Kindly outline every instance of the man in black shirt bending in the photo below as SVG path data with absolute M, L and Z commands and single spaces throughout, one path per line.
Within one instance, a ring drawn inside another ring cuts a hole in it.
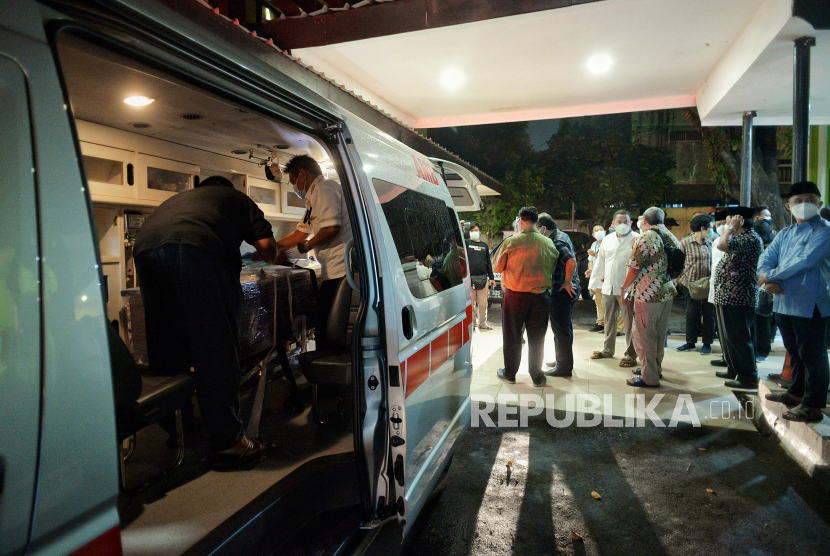
M 238 396 L 240 376 L 238 353 L 242 292 L 239 277 L 241 266 L 240 244 L 245 241 L 258 249 L 252 258 L 274 262 L 277 252 L 277 245 L 270 225 L 254 202 L 224 177 L 214 176 L 202 181 L 196 188 L 178 194 L 162 203 L 145 221 L 137 235 L 134 248 L 136 268 L 144 306 L 149 364 L 166 374 L 186 374 L 193 366 L 201 416 L 215 452 L 212 462 L 218 468 L 241 465 L 260 457 L 264 448 L 261 442 L 246 438 L 240 418 Z
M 481 228 L 479 223 L 473 222 L 470 228 L 470 239 L 466 241 L 466 250 L 472 284 L 471 296 L 474 311 L 478 304 L 478 317 L 474 319 L 474 327 L 478 326 L 479 330 L 493 330 L 487 323 L 487 313 L 489 293 L 488 285 L 494 288 L 495 282 L 488 244 L 481 240 Z

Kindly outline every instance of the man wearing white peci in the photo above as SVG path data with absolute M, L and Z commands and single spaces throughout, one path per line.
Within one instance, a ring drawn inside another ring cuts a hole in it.
M 597 259 L 591 277 L 599 277 L 602 282 L 602 304 L 604 311 L 605 323 L 615 323 L 622 312 L 623 328 L 625 335 L 626 349 L 620 363 L 620 367 L 634 367 L 637 362 L 637 355 L 633 342 L 632 324 L 633 320 L 633 304 L 623 305 L 621 297 L 623 284 L 628 270 L 628 263 L 634 243 L 640 235 L 631 228 L 631 216 L 626 210 L 619 210 L 614 214 L 613 221 L 614 233 L 606 237 L 600 245 Z M 615 326 L 606 326 L 603 351 L 596 351 L 591 355 L 592 359 L 610 358 L 614 356 L 617 331 Z

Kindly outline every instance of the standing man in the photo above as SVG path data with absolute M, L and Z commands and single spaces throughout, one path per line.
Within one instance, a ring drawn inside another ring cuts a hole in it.
M 668 258 L 666 252 L 667 244 L 679 249 L 680 245 L 675 236 L 664 226 L 665 212 L 657 207 L 650 207 L 644 212 L 640 227 L 642 234 L 636 242 L 628 264 L 629 268 L 622 289 L 622 304 L 628 304 L 633 302 L 634 340 L 636 350 L 642 361 L 642 368 L 633 372 L 639 375 L 627 380 L 628 385 L 638 387 L 658 387 L 662 372 L 662 363 L 666 338 L 673 299 L 676 294 L 676 288 L 668 273 Z
M 559 230 L 553 218 L 548 213 L 541 213 L 537 224 L 542 234 L 550 238 L 559 253 L 559 257 L 552 277 L 551 298 L 549 313 L 551 326 L 554 336 L 556 360 L 546 365 L 552 367 L 545 372 L 545 376 L 560 377 L 571 377 L 573 370 L 573 331 L 572 320 L 573 308 L 580 294 L 579 278 L 576 272 L 577 263 L 572 242 L 567 234 Z
M 715 288 L 716 270 L 725 253 L 718 248 L 718 242 L 713 239 L 709 296 L 707 301 L 715 307 L 716 323 L 717 328 L 717 305 L 715 297 Z M 725 208 L 712 213 L 715 225 L 715 239 L 718 239 L 725 232 L 726 220 L 729 216 Z M 721 358 L 710 360 L 710 365 L 718 367 L 728 367 L 723 352 Z M 719 339 L 722 346 L 724 341 L 725 332 L 718 329 Z M 710 234 L 710 240 L 713 235 Z
M 704 355 L 711 354 L 711 345 L 714 339 L 715 319 L 714 305 L 708 302 L 710 283 L 712 256 L 712 243 L 709 239 L 709 234 L 712 223 L 711 217 L 703 213 L 697 213 L 690 222 L 691 234 L 681 240 L 681 249 L 685 255 L 685 264 L 683 273 L 676 283 L 686 286 L 686 343 L 676 349 L 680 351 L 695 350 L 699 330 L 702 337 L 703 346 L 699 352 Z
M 775 294 L 774 311 L 784 344 L 791 357 L 793 381 L 787 392 L 766 395 L 767 399 L 794 407 L 782 416 L 788 420 L 809 422 L 822 420 L 830 377 L 825 341 L 825 331 L 830 313 L 830 224 L 818 214 L 822 205 L 818 188 L 814 182 L 799 182 L 791 186 L 786 207 L 797 222 L 780 231 L 761 258 L 758 269 L 760 273 L 758 284 L 764 286 L 767 292 Z
M 728 368 L 726 372 L 715 373 L 719 377 L 731 379 L 724 383 L 726 387 L 751 389 L 757 387 L 758 377 L 752 331 L 757 300 L 757 274 L 758 260 L 764 249 L 759 235 L 751 228 L 754 209 L 747 207 L 728 207 L 727 212 L 731 214 L 717 243 L 718 248 L 725 253 L 716 270 L 714 287 L 720 340 Z
M 240 371 L 238 355 L 242 294 L 239 276 L 242 265 L 240 247 L 243 240 L 257 248 L 254 260 L 274 261 L 278 250 L 270 225 L 256 204 L 224 177 L 211 176 L 191 190 L 182 192 L 163 202 L 145 221 L 137 235 L 134 248 L 136 268 L 145 310 L 148 357 L 153 368 L 166 374 L 187 374 L 193 366 L 200 413 L 214 452 L 211 462 L 217 469 L 244 465 L 262 456 L 264 448 L 263 442 L 245 438 L 239 414 Z
M 321 266 L 321 282 L 319 286 L 315 314 L 315 337 L 317 350 L 324 349 L 326 344 L 325 326 L 330 308 L 340 282 L 345 275 L 345 246 L 352 238 L 351 226 L 341 185 L 334 181 L 325 179 L 317 162 L 308 155 L 299 155 L 291 159 L 284 167 L 296 195 L 305 202 L 306 212 L 301 222 L 297 224 L 297 229 L 277 242 L 281 253 L 296 247 L 300 253 L 306 253 L 313 249 L 317 259 Z
M 769 355 L 776 328 L 775 319 L 772 312 L 773 306 L 773 296 L 761 288 L 755 314 L 754 339 L 756 350 L 756 359 L 760 362 L 764 361 Z M 775 234 L 772 228 L 772 217 L 769 208 L 763 204 L 755 207 L 754 221 L 753 225 L 755 230 L 761 238 L 765 249 L 773 241 Z
M 509 384 L 514 384 L 521 360 L 523 328 L 527 330 L 529 358 L 528 367 L 534 386 L 544 386 L 547 380 L 542 370 L 544 354 L 544 338 L 547 330 L 552 277 L 559 255 L 552 241 L 540 233 L 536 227 L 538 213 L 535 207 L 523 207 L 519 213 L 519 233 L 504 240 L 494 255 L 496 272 L 502 273 L 502 286 L 505 291 L 502 303 L 503 319 L 503 350 L 505 367 L 497 372 L 498 378 Z
M 632 325 L 633 321 L 633 304 L 629 303 L 624 305 L 622 301 L 622 288 L 628 269 L 628 264 L 634 244 L 641 235 L 631 229 L 631 216 L 626 210 L 618 210 L 613 217 L 615 232 L 605 239 L 600 249 L 595 271 L 602 284 L 601 294 L 607 323 L 622 320 L 625 336 L 626 348 L 619 365 L 623 367 L 635 367 L 637 362 L 637 352 L 634 346 Z M 615 353 L 617 330 L 613 328 L 605 330 L 604 349 L 592 353 L 591 359 L 612 358 Z
M 477 326 L 481 330 L 493 330 L 487 324 L 487 313 L 489 293 L 489 287 L 495 287 L 494 276 L 488 243 L 481 241 L 481 225 L 477 222 L 472 222 L 470 229 L 470 238 L 466 243 L 466 249 L 472 285 L 471 295 L 474 310 L 478 306 Z
M 594 293 L 594 299 L 597 310 L 597 318 L 595 326 L 589 329 L 589 332 L 600 332 L 604 330 L 604 315 L 601 290 L 602 286 L 600 277 L 595 277 L 593 272 L 597 259 L 601 244 L 606 235 L 605 229 L 602 224 L 596 223 L 592 229 L 592 235 L 595 240 L 588 251 L 589 268 L 585 274 L 589 281 L 588 287 Z

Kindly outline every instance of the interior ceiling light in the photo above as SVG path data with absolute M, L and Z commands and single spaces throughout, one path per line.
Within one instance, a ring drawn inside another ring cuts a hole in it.
M 132 96 L 124 99 L 124 102 L 129 105 L 139 107 L 146 106 L 150 104 L 156 100 L 143 96 Z
M 238 149 L 234 150 L 231 150 L 232 154 L 241 155 L 249 154 L 247 153 L 250 151 L 243 149 Z
M 129 125 L 134 128 L 139 129 L 145 129 L 151 127 L 150 124 L 142 122 L 133 122 L 129 124 Z
M 443 72 L 440 79 L 441 84 L 447 91 L 455 91 L 461 88 L 466 80 L 466 76 L 460 71 L 456 69 L 448 69 Z
M 203 115 L 196 113 L 185 113 L 187 114 L 182 114 L 182 118 L 186 120 L 199 120 L 203 118 Z
M 274 149 L 279 150 L 285 150 L 290 148 L 290 145 L 286 144 L 276 144 L 278 145 L 274 145 Z
M 609 70 L 613 64 L 612 58 L 606 54 L 597 54 L 588 59 L 587 64 L 589 71 L 595 74 L 603 73 Z

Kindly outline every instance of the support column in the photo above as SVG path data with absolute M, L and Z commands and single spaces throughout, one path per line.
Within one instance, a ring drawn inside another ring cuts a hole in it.
M 751 202 L 751 188 L 752 166 L 753 144 L 753 120 L 756 115 L 756 111 L 748 111 L 743 114 L 743 126 L 740 181 L 740 206 L 749 207 Z
M 795 41 L 794 54 L 793 130 L 792 161 L 792 182 L 795 183 L 807 180 L 807 171 L 809 139 L 809 112 L 810 108 L 809 99 L 810 73 L 810 48 L 816 44 L 815 37 L 801 37 Z

